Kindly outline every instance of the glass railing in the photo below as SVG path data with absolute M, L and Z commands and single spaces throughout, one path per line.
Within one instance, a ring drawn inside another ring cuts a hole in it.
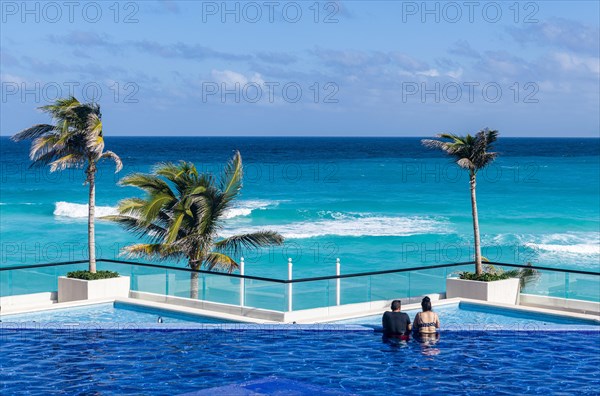
M 192 298 L 192 286 L 196 283 L 197 299 L 209 302 L 272 310 L 283 312 L 367 302 L 415 297 L 433 293 L 444 293 L 446 288 L 446 278 L 462 271 L 471 271 L 474 263 L 456 263 L 431 266 L 297 279 L 278 279 L 173 267 L 155 264 L 99 259 L 97 263 L 98 269 L 116 270 L 122 275 L 130 277 L 132 291 L 186 298 Z M 496 269 L 528 271 L 529 275 L 523 279 L 521 293 L 560 299 L 600 302 L 600 272 L 594 272 L 490 262 Z M 70 271 L 86 269 L 87 261 L 76 261 L 0 268 L 0 297 L 56 291 L 59 277 Z

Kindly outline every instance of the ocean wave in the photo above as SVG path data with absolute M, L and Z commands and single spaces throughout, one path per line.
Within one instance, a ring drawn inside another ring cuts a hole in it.
M 350 237 L 373 236 L 409 236 L 419 234 L 445 234 L 450 232 L 449 224 L 446 219 L 422 217 L 397 217 L 373 216 L 371 217 L 355 217 L 351 218 L 345 217 L 334 219 L 298 222 L 286 224 L 258 226 L 224 230 L 223 236 L 230 236 L 239 233 L 247 233 L 268 229 L 280 232 L 286 239 L 303 239 L 324 236 L 343 236 Z
M 346 219 L 358 214 L 347 213 L 336 211 L 326 210 L 328 211 L 322 210 L 317 212 L 317 216 L 320 218 L 326 219 L 330 219 L 339 220 Z
M 596 244 L 580 244 L 568 245 L 548 244 L 544 244 L 526 243 L 525 246 L 538 250 L 549 252 L 558 253 L 566 253 L 588 255 L 600 255 L 600 245 Z
M 232 208 L 225 213 L 224 218 L 227 219 L 243 216 L 248 216 L 255 210 L 263 210 L 269 207 L 277 205 L 278 201 L 256 200 L 249 200 L 245 201 L 240 201 Z M 55 208 L 53 213 L 55 216 L 73 218 L 87 218 L 88 214 L 88 204 L 80 204 L 61 201 L 55 203 Z M 96 206 L 95 211 L 95 216 L 99 217 L 118 214 L 117 208 L 112 206 Z
M 569 256 L 576 255 L 600 256 L 600 233 L 590 232 L 571 232 L 567 233 L 556 233 L 543 235 L 532 241 L 524 243 L 524 245 L 540 252 L 559 255 L 561 254 Z
M 565 264 L 574 265 L 584 268 L 597 268 L 600 257 L 600 233 L 594 232 L 566 232 L 564 233 L 538 234 L 500 234 L 493 236 L 490 240 L 491 243 L 485 243 L 485 245 L 503 246 L 518 246 L 529 250 L 522 253 L 530 260 L 540 264 Z
M 79 204 L 61 201 L 55 203 L 55 208 L 53 213 L 55 216 L 73 218 L 88 218 L 88 204 Z M 116 207 L 106 206 L 95 206 L 95 217 L 99 217 L 118 214 Z
M 249 216 L 254 210 L 264 210 L 270 207 L 278 205 L 280 203 L 277 201 L 261 200 L 246 200 L 237 202 L 232 208 L 225 212 L 224 217 L 225 219 L 229 219 L 237 217 Z
M 592 244 L 600 244 L 600 233 L 596 232 L 567 232 L 563 233 L 539 234 L 518 234 L 504 233 L 491 236 L 490 244 L 503 245 L 518 243 L 522 244 L 563 245 Z

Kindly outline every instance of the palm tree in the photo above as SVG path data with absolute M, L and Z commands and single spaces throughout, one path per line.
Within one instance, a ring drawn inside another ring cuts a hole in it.
M 238 268 L 238 264 L 230 255 L 237 256 L 243 248 L 255 248 L 271 245 L 279 245 L 283 243 L 283 237 L 274 231 L 262 231 L 223 238 L 219 238 L 226 212 L 240 192 L 242 185 L 242 162 L 240 153 L 236 152 L 224 169 L 218 181 L 210 174 L 199 174 L 194 164 L 187 162 L 159 164 L 151 174 L 136 173 L 127 176 L 120 181 L 121 185 L 140 188 L 148 194 L 146 198 L 129 198 L 121 201 L 118 208 L 119 214 L 104 218 L 120 224 L 128 230 L 148 238 L 148 243 L 139 243 L 125 247 L 122 252 L 130 257 L 147 257 L 161 260 L 174 259 L 186 259 L 189 267 L 194 270 L 198 270 L 203 266 L 209 270 L 217 269 L 232 272 Z M 190 298 L 198 299 L 198 272 L 191 272 Z
M 474 137 L 469 134 L 465 136 L 460 136 L 452 134 L 440 134 L 436 137 L 446 139 L 446 141 L 426 139 L 422 140 L 422 144 L 430 148 L 440 149 L 455 159 L 458 166 L 469 171 L 472 213 L 475 244 L 475 253 L 476 275 L 482 274 L 482 262 L 476 193 L 476 176 L 478 171 L 484 168 L 492 162 L 497 157 L 497 153 L 488 151 L 493 149 L 492 145 L 497 139 L 499 131 L 486 129 L 477 132 Z
M 101 159 L 112 159 L 116 165 L 116 173 L 122 169 L 122 163 L 119 157 L 113 151 L 104 151 L 104 143 L 100 107 L 94 103 L 80 103 L 74 96 L 63 99 L 56 100 L 54 104 L 40 107 L 42 111 L 49 114 L 55 121 L 55 125 L 45 124 L 37 124 L 16 134 L 11 139 L 15 141 L 33 140 L 30 150 L 30 158 L 33 162 L 31 166 L 41 166 L 50 165 L 51 172 L 72 168 L 85 168 L 86 177 L 84 184 L 89 184 L 88 227 L 89 272 L 96 273 L 95 238 L 95 179 L 98 163 Z

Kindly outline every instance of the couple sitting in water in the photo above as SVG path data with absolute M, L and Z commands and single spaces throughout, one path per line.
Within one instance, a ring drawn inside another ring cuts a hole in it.
M 401 311 L 401 300 L 394 300 L 391 305 L 391 311 L 385 312 L 382 318 L 383 332 L 385 337 L 392 338 L 398 338 L 402 340 L 408 340 L 412 328 L 416 335 L 429 338 L 437 335 L 437 330 L 440 326 L 438 315 L 432 311 L 431 301 L 429 297 L 424 297 L 421 303 L 422 308 L 422 312 L 417 313 L 414 319 L 414 330 L 413 328 L 409 316 L 405 313 Z

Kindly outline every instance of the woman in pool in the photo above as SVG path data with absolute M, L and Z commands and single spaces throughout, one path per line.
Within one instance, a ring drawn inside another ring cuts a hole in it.
M 417 313 L 414 319 L 414 324 L 413 328 L 418 335 L 424 338 L 435 338 L 437 335 L 437 329 L 439 329 L 440 325 L 439 319 L 437 313 L 433 312 L 430 298 L 426 296 L 422 300 L 421 304 L 422 308 L 422 312 Z

